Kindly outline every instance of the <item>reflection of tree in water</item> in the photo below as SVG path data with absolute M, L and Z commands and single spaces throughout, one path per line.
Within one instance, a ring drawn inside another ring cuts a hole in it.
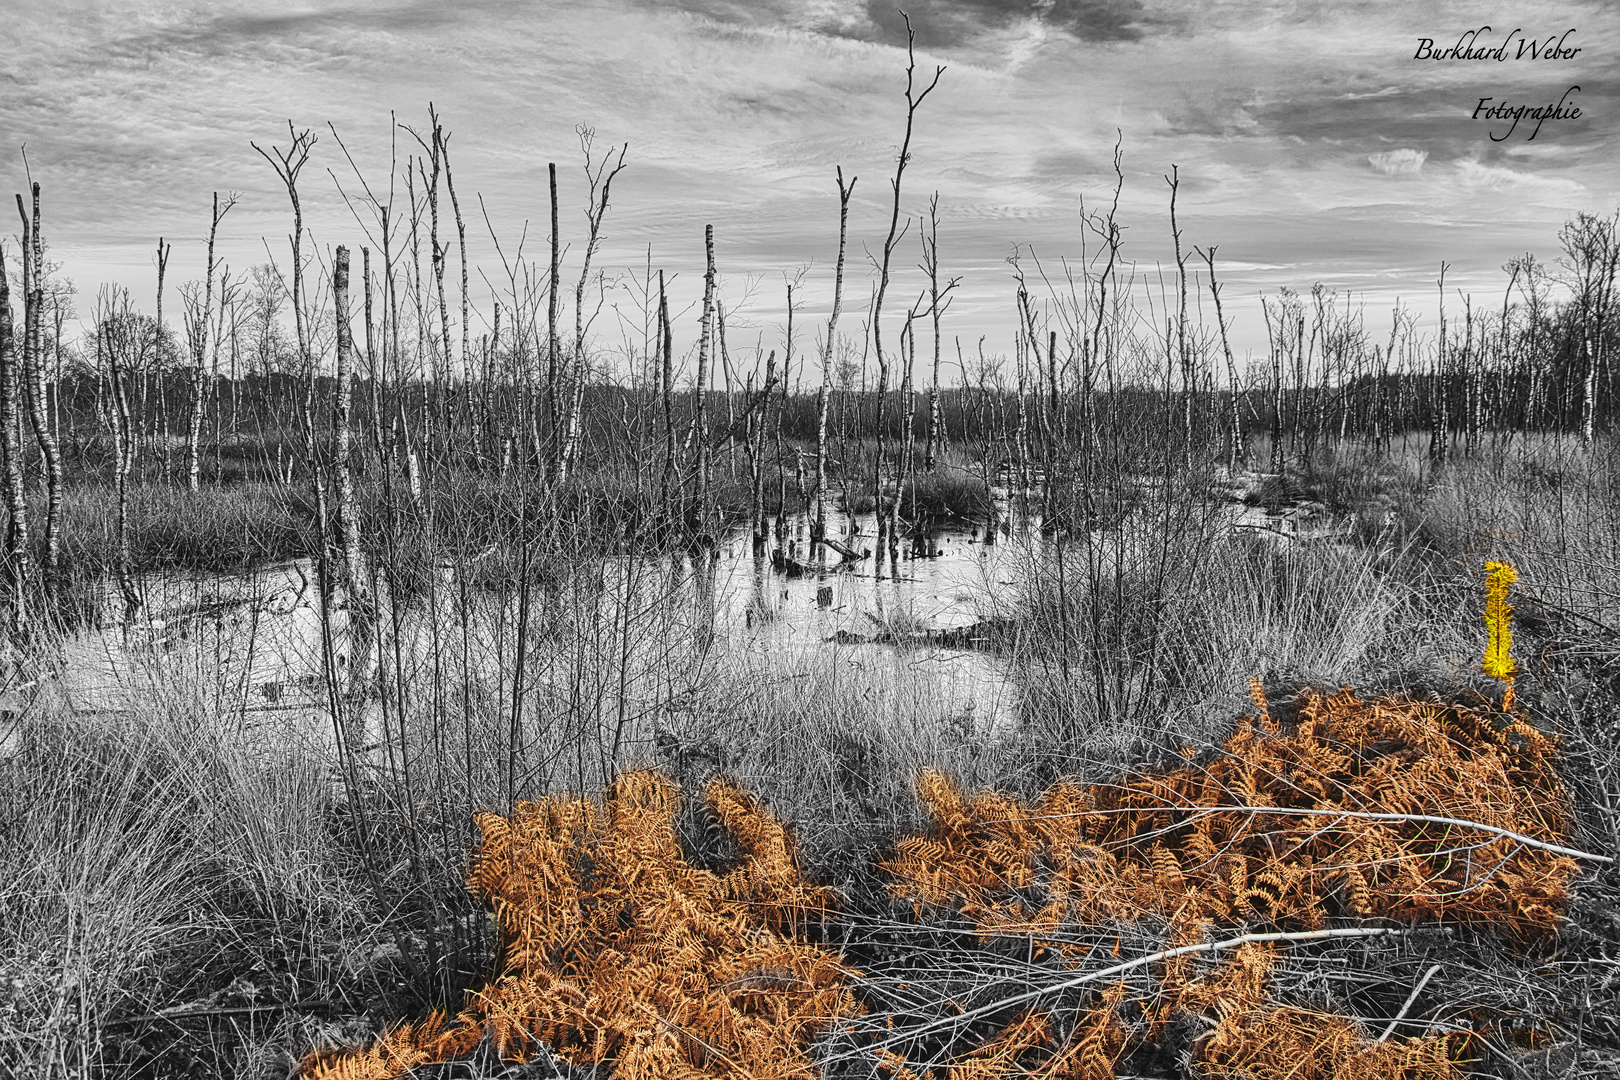
M 691 558 L 694 584 L 694 609 L 693 640 L 697 654 L 695 659 L 699 661 L 706 659 L 715 642 L 717 622 L 717 591 L 716 587 L 719 553 L 713 545 L 704 545 L 694 551 Z
M 768 597 L 768 590 L 774 589 L 774 579 L 768 572 L 769 563 L 762 549 L 756 549 L 752 559 L 752 575 L 750 581 L 750 596 L 744 614 L 746 626 L 751 628 L 758 623 L 768 622 L 775 617 L 776 610 Z

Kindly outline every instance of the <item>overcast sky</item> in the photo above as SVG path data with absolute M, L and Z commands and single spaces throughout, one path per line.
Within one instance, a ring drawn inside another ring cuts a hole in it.
M 600 147 L 628 142 L 599 264 L 612 272 L 652 263 L 680 276 L 684 304 L 701 281 L 703 225 L 712 223 L 737 346 L 779 345 L 784 273 L 804 268 L 804 349 L 830 301 L 837 232 L 836 166 L 856 177 L 845 329 L 857 329 L 868 291 L 864 253 L 881 248 L 904 113 L 904 28 L 892 7 L 842 0 L 553 3 L 481 0 L 276 4 L 9 0 L 0 28 L 0 178 L 22 191 L 21 144 L 44 194 L 46 236 L 80 290 L 83 315 L 102 282 L 123 281 L 150 307 L 157 237 L 174 243 L 170 281 L 201 276 L 211 191 L 242 193 L 222 229 L 220 255 L 237 270 L 287 254 L 287 195 L 250 142 L 287 144 L 287 120 L 321 135 L 302 186 L 316 244 L 365 243 L 327 170 L 353 186 L 330 122 L 374 185 L 386 184 L 391 113 L 425 131 L 428 101 L 442 114 L 473 246 L 475 302 L 488 309 L 478 270 L 502 278 L 475 195 L 509 246 L 528 222 L 531 255 L 547 237 L 546 162 L 560 165 L 564 234 L 577 273 L 585 193 L 576 125 L 593 126 Z M 1216 0 L 915 0 L 921 74 L 948 67 L 919 113 L 902 208 L 915 215 L 939 191 L 941 263 L 963 280 L 944 332 L 1007 351 L 1014 323 L 1008 253 L 1030 247 L 1050 269 L 1081 252 L 1080 210 L 1108 199 L 1116 130 L 1123 139 L 1125 254 L 1147 272 L 1170 258 L 1165 172 L 1180 167 L 1180 219 L 1187 245 L 1216 246 L 1237 350 L 1265 348 L 1256 296 L 1319 282 L 1354 295 L 1380 330 L 1395 296 L 1432 311 L 1441 260 L 1450 284 L 1499 305 L 1505 260 L 1529 250 L 1551 261 L 1560 224 L 1578 209 L 1610 214 L 1620 203 L 1620 13 L 1612 0 L 1537 3 L 1502 12 L 1448 0 Z M 1516 105 L 1578 105 L 1581 119 L 1526 121 L 1499 143 L 1511 122 L 1470 118 L 1482 96 Z M 1508 60 L 1415 60 L 1421 37 L 1444 49 L 1485 21 L 1476 48 L 1508 44 Z M 914 230 L 900 254 L 893 311 L 922 288 Z M 1515 29 L 1536 40 L 1562 36 L 1574 59 L 1516 59 Z M 619 340 L 611 309 L 596 326 L 604 341 Z M 610 298 L 639 327 L 630 294 Z M 697 321 L 689 314 L 679 328 L 690 345 Z

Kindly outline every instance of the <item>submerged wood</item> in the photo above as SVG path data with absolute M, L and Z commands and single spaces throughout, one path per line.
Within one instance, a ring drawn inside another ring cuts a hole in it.
M 883 625 L 876 633 L 868 635 L 842 629 L 824 640 L 838 644 L 878 644 L 898 646 L 926 646 L 951 649 L 996 651 L 1010 641 L 1016 630 L 1013 620 L 1007 618 L 991 617 L 960 627 L 901 629 Z

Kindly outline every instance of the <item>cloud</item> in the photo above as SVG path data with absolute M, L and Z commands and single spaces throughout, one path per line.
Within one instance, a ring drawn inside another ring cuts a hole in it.
M 1140 40 L 1147 31 L 1147 13 L 1141 0 L 917 0 L 906 7 L 919 44 L 925 47 L 957 47 L 969 44 L 988 30 L 999 30 L 1032 21 L 1088 42 L 1132 42 Z M 866 13 L 883 40 L 896 44 L 905 42 L 906 25 L 892 0 L 869 0 Z
M 1553 176 L 1485 164 L 1475 156 L 1453 161 L 1454 178 L 1465 189 L 1510 193 L 1523 197 L 1527 196 L 1550 204 L 1570 206 L 1586 192 L 1585 185 L 1569 177 Z
M 985 35 L 1033 25 L 1092 43 L 1131 42 L 1140 40 L 1152 30 L 1181 24 L 1182 16 L 1151 11 L 1143 0 L 911 0 L 902 4 L 892 0 L 770 0 L 757 4 L 738 3 L 733 0 L 640 0 L 650 7 L 683 11 L 724 24 L 760 27 L 778 25 L 839 37 L 896 45 L 906 43 L 906 19 L 898 10 L 903 6 L 919 46 L 926 48 L 966 48 L 981 43 Z
M 0 115 L 46 185 L 47 237 L 82 286 L 117 276 L 151 297 L 151 249 L 160 234 L 176 243 L 171 282 L 199 273 L 211 191 L 245 192 L 221 233 L 221 253 L 235 268 L 285 255 L 288 201 L 248 141 L 286 143 L 288 116 L 322 135 L 302 196 L 318 244 L 361 241 L 326 169 L 355 187 L 325 123 L 332 120 L 375 186 L 387 177 L 391 110 L 420 128 L 431 100 L 446 118 L 474 267 L 501 276 L 476 195 L 509 249 L 527 221 L 531 255 L 549 231 L 545 163 L 559 163 L 565 241 L 578 241 L 582 177 L 574 124 L 596 127 L 599 145 L 631 144 L 596 265 L 614 271 L 653 259 L 691 289 L 701 285 L 703 225 L 714 223 L 724 273 L 740 280 L 815 260 L 817 275 L 831 266 L 837 234 L 835 166 L 861 178 L 851 209 L 848 297 L 862 294 L 865 254 L 886 232 L 894 162 L 904 122 L 904 5 L 919 33 L 918 77 L 949 67 L 917 118 L 901 213 L 915 216 L 940 191 L 942 254 L 965 279 L 953 316 L 963 334 L 1008 330 L 1005 253 L 1015 243 L 1072 256 L 1082 243 L 1080 212 L 1112 204 L 1115 131 L 1122 131 L 1128 256 L 1145 266 L 1171 258 L 1165 175 L 1179 165 L 1178 221 L 1189 243 L 1220 246 L 1230 304 L 1285 282 L 1388 280 L 1392 290 L 1429 293 L 1438 260 L 1490 271 L 1539 238 L 1548 249 L 1569 213 L 1619 203 L 1620 27 L 1598 3 L 1552 0 L 1545 22 L 1580 26 L 1581 57 L 1556 71 L 1493 64 L 1491 87 L 1476 87 L 1477 68 L 1411 63 L 1412 43 L 1477 17 L 1462 0 L 1418 10 L 1391 0 L 1230 0 L 1200 7 L 1173 0 L 607 0 L 583 7 L 554 0 L 301 0 L 268 16 L 258 0 L 127 0 L 65 5 L 56 0 L 10 0 L 23 14 L 0 30 L 9 61 L 0 72 Z M 1491 145 L 1469 113 L 1480 94 L 1537 95 L 1564 79 L 1584 85 L 1581 121 L 1547 125 L 1536 140 Z M 830 301 L 830 272 L 807 281 L 805 313 Z M 22 183 L 15 154 L 0 163 L 6 184 Z M 1263 342 L 1262 322 L 1235 327 Z
M 1366 158 L 1373 167 L 1388 176 L 1414 176 L 1419 175 L 1428 156 L 1427 151 L 1408 148 L 1403 148 L 1395 150 L 1373 153 Z

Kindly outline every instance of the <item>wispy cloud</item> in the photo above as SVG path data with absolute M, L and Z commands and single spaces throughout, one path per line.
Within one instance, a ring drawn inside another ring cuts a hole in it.
M 1409 148 L 1401 148 L 1393 151 L 1381 151 L 1368 155 L 1368 161 L 1377 170 L 1391 177 L 1419 175 L 1428 156 L 1427 151 Z

